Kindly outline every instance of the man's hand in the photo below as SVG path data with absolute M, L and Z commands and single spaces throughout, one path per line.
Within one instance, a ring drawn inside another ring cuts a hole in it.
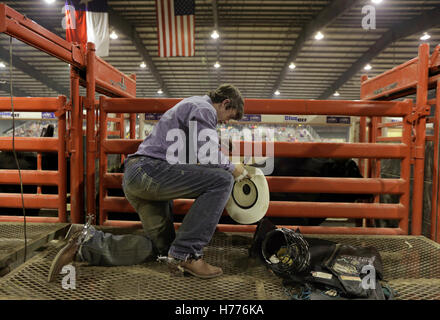
M 239 163 L 240 164 L 236 164 L 233 173 L 232 173 L 235 179 L 235 181 L 239 181 L 245 178 L 249 178 L 250 176 L 247 170 L 245 169 L 243 164 Z

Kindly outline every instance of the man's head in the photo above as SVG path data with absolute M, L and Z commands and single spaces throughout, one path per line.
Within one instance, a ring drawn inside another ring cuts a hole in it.
M 225 122 L 232 119 L 236 120 L 240 120 L 243 116 L 244 110 L 244 101 L 239 90 L 234 86 L 230 84 L 222 84 L 215 90 L 208 93 L 208 95 L 211 99 L 216 110 L 217 110 L 217 114 L 218 122 Z

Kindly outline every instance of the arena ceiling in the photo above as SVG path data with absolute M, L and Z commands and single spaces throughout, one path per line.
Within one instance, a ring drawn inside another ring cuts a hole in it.
M 105 60 L 126 74 L 137 73 L 137 97 L 184 97 L 203 94 L 221 83 L 229 82 L 235 84 L 247 98 L 310 99 L 359 99 L 360 78 L 363 73 L 372 77 L 415 57 L 421 42 L 430 42 L 431 52 L 440 41 L 440 0 L 384 0 L 378 5 L 369 0 L 324 0 L 306 1 L 284 0 L 196 0 L 195 57 L 159 58 L 158 50 L 155 0 L 136 0 L 124 1 L 108 0 L 110 28 L 117 33 L 118 38 L 110 42 L 110 55 Z M 69 95 L 69 65 L 16 40 L 12 38 L 13 66 L 13 96 L 48 96 Z M 43 0 L 15 0 L 3 2 L 58 35 L 65 38 L 65 33 L 62 26 L 64 0 L 57 0 L 52 5 Z M 0 37 L 0 61 L 5 65 L 0 70 L 0 95 L 9 96 L 9 80 L 10 38 L 2 33 Z M 366 5 L 372 5 L 376 11 L 376 29 L 366 29 L 362 27 L 362 21 L 370 11 L 362 11 Z M 216 25 L 220 36 L 216 41 L 210 37 Z M 324 36 L 323 40 L 316 40 L 315 36 L 319 30 Z M 420 40 L 426 31 L 431 37 L 426 40 Z M 213 67 L 218 60 L 221 68 Z M 363 69 L 368 63 L 372 70 Z M 143 61 L 147 68 L 139 67 Z M 295 66 L 294 70 L 289 67 L 292 62 Z M 279 95 L 274 94 L 278 89 Z

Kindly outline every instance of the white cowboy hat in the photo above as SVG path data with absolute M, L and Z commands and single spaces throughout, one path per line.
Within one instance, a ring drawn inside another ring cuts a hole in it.
M 263 218 L 268 210 L 270 198 L 268 183 L 262 171 L 258 168 L 250 166 L 245 166 L 245 168 L 251 177 L 237 181 L 234 184 L 232 192 L 225 209 L 230 217 L 235 221 L 241 224 L 254 224 Z

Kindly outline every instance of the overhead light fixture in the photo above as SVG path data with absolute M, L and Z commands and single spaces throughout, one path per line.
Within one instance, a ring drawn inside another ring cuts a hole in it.
M 219 38 L 219 35 L 217 31 L 215 29 L 211 34 L 211 38 L 215 39 L 215 40 Z
M 45 0 L 45 2 L 49 4 L 52 4 L 56 1 L 54 0 Z
M 140 65 L 140 67 L 144 69 L 145 67 L 146 69 L 146 65 L 145 62 L 142 62 Z
M 278 90 L 277 90 L 273 93 L 278 96 L 279 94 L 280 96 L 280 91 Z
M 118 39 L 118 36 L 115 31 L 112 31 L 111 35 L 110 33 L 110 38 L 114 40 Z
M 292 62 L 289 66 L 290 69 L 292 70 L 296 68 L 296 65 Z
M 420 40 L 424 41 L 430 39 L 431 37 L 426 31 L 422 37 L 420 37 Z
M 365 68 L 363 69 L 368 71 L 372 69 L 372 66 L 369 64 L 368 64 L 364 67 Z
M 324 36 L 319 30 L 315 35 L 315 39 L 317 40 L 321 40 L 325 37 Z
M 2 62 L 0 62 L 0 68 L 4 68 L 7 66 Z
M 380 4 L 383 0 L 372 0 L 372 3 L 376 4 Z
M 218 61 L 214 64 L 214 67 L 218 69 L 218 68 L 222 67 L 221 66 Z
M 337 97 L 338 96 L 340 96 L 340 94 L 337 90 L 333 95 Z
M 162 89 L 160 89 L 156 92 L 159 94 L 163 94 L 163 93 Z

